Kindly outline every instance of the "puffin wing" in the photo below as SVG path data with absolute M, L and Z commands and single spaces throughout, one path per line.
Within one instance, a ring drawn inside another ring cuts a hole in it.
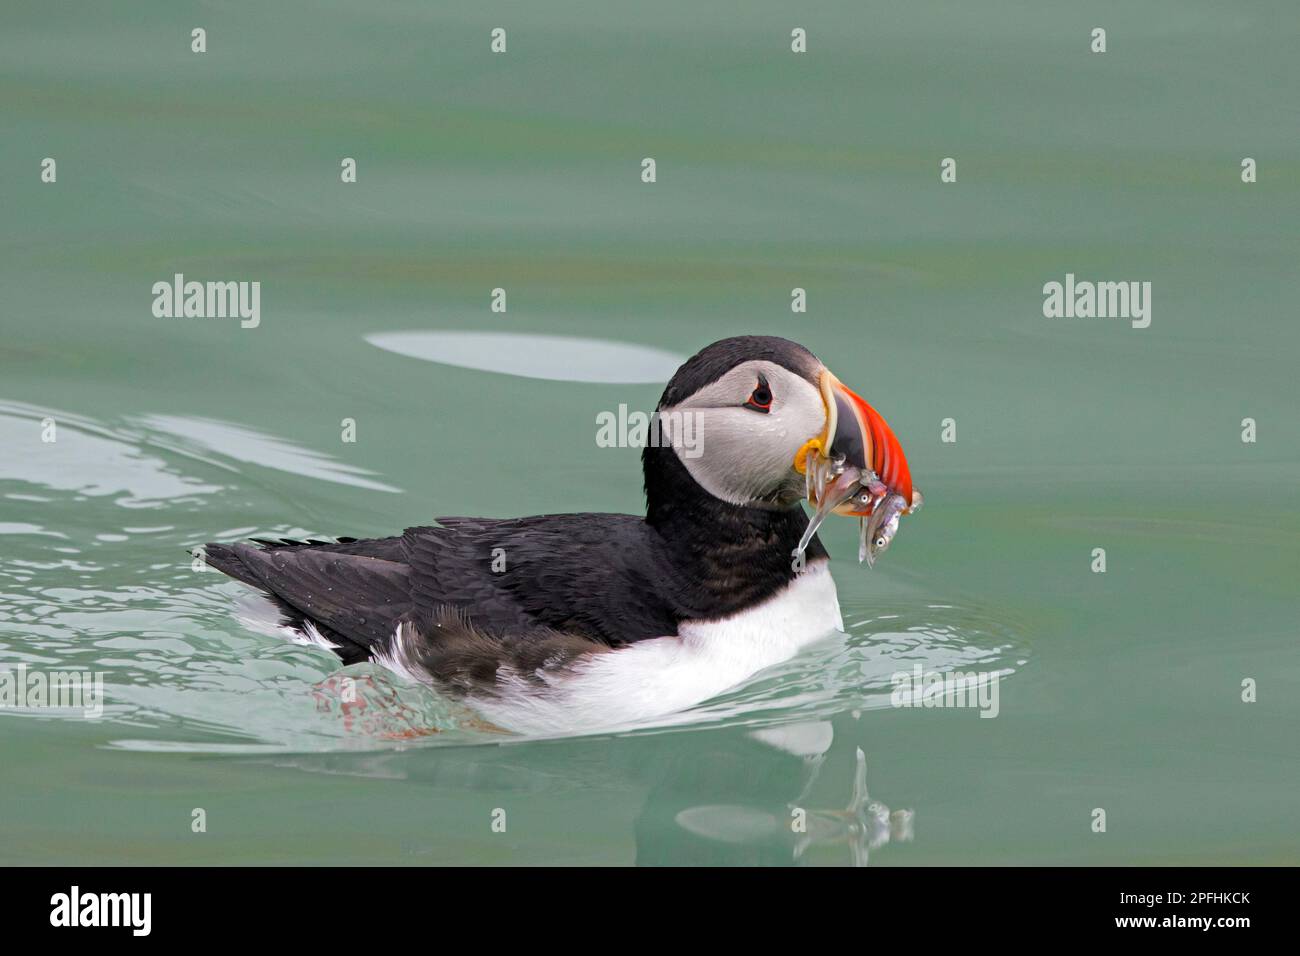
M 676 633 L 676 618 L 662 600 L 658 586 L 667 570 L 661 566 L 643 519 L 617 513 L 549 514 L 515 519 L 439 518 L 437 526 L 409 528 L 402 538 L 416 620 L 422 624 L 434 620 L 448 606 L 459 608 L 479 627 L 506 636 L 540 627 L 586 638 L 609 647 Z
M 481 674 L 492 655 L 525 667 L 536 657 L 570 659 L 581 650 L 603 650 L 642 639 L 675 633 L 675 619 L 657 596 L 652 567 L 641 565 L 650 553 L 645 545 L 643 521 L 628 515 L 572 514 L 513 519 L 440 518 L 437 525 L 408 528 L 400 537 L 332 542 L 286 540 L 204 545 L 209 565 L 262 591 L 278 605 L 290 626 L 314 625 L 348 664 L 393 652 L 399 628 L 417 643 L 422 666 L 433 674 L 471 670 Z M 467 653 L 473 662 L 452 659 Z
M 537 624 L 523 609 L 511 593 L 523 560 L 522 543 L 516 521 L 456 518 L 439 518 L 439 525 L 408 528 L 401 538 L 405 562 L 409 569 L 410 597 L 416 622 L 424 630 L 449 607 L 458 608 L 478 625 L 498 632 L 526 628 Z
M 370 649 L 391 636 L 400 618 L 411 610 L 407 565 L 377 554 L 397 557 L 401 550 L 390 543 L 397 539 L 379 539 L 370 541 L 333 543 L 295 541 L 253 544 L 205 544 L 206 562 L 224 573 L 266 592 L 280 607 L 291 624 L 300 626 L 308 620 L 322 630 L 322 636 L 339 645 L 340 656 L 349 662 L 369 657 Z

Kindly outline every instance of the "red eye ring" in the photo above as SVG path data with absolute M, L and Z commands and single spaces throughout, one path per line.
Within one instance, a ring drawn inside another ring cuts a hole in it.
M 765 377 L 760 375 L 756 386 L 748 399 L 743 405 L 748 408 L 765 413 L 769 413 L 773 397 L 771 390 Z

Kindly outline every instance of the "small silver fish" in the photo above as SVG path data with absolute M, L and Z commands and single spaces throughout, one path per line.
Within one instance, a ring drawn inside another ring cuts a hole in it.
M 871 515 L 861 518 L 859 560 L 874 566 L 874 559 L 886 550 L 898 530 L 900 515 L 916 511 L 922 504 L 921 492 L 914 490 L 910 505 L 902 495 L 890 491 L 874 471 L 857 469 L 842 458 L 830 459 L 809 457 L 806 475 L 806 490 L 809 500 L 815 507 L 815 512 L 793 554 L 800 560 L 807 545 L 826 517 L 833 512 L 861 515 L 870 508 Z
M 843 459 L 810 462 L 806 478 L 808 498 L 815 504 L 815 512 L 794 552 L 795 557 L 801 557 L 812 537 L 828 515 L 836 508 L 854 496 L 859 487 L 862 473 L 856 468 L 845 463 Z
M 888 490 L 873 472 L 864 472 L 859 479 L 859 486 L 855 491 L 848 502 L 855 512 L 864 512 L 872 507 L 873 503 L 882 499 L 886 496 Z
M 902 495 L 890 494 L 876 504 L 870 516 L 862 520 L 860 537 L 859 562 L 866 560 L 869 566 L 874 566 L 875 559 L 888 548 L 898 529 L 900 515 L 908 509 L 908 504 Z

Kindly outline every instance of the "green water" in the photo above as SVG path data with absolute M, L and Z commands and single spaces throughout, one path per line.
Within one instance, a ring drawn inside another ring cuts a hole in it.
M 7 863 L 850 863 L 845 819 L 860 748 L 871 798 L 897 812 L 869 841 L 870 864 L 1300 863 L 1297 447 L 1298 10 L 1294 3 L 826 3 L 805 14 L 779 3 L 339 3 L 6 5 L 0 16 L 0 333 L 0 664 L 102 671 L 107 702 L 100 718 L 0 708 L 0 861 Z M 374 347 L 366 337 L 411 329 L 551 334 L 648 346 L 683 356 L 726 334 L 777 333 L 805 343 L 891 420 L 928 502 L 872 571 L 856 564 L 856 526 L 838 519 L 826 529 L 848 633 L 667 725 L 555 741 L 504 739 L 473 730 L 430 693 L 363 666 L 364 708 L 343 712 L 331 657 L 247 630 L 232 614 L 241 586 L 192 569 L 185 548 L 257 533 L 381 535 L 440 516 L 641 509 L 638 452 L 595 446 L 598 411 L 653 407 L 663 382 L 584 383 L 512 376 L 423 361 Z M 914 665 L 999 672 L 1000 713 L 890 707 L 890 673 Z M 151 286 L 179 271 L 194 279 L 261 281 L 261 323 L 153 317 Z M 1043 318 L 1042 285 L 1065 278 L 1152 282 L 1152 322 Z M 812 812 L 808 835 L 791 833 L 792 806 Z M 1088 52 L 1092 27 L 1108 28 L 1108 52 Z M 807 28 L 809 53 L 789 52 L 792 27 Z M 189 52 L 192 27 L 208 29 L 208 53 Z M 508 29 L 507 54 L 487 49 L 494 26 Z M 358 182 L 339 182 L 343 156 L 358 159 Z M 790 313 L 794 286 L 808 289 L 808 313 Z M 939 183 L 942 158 L 958 160 L 957 183 Z M 1240 182 L 1244 156 L 1258 159 L 1258 183 Z M 488 310 L 494 287 L 508 290 L 508 312 Z M 42 158 L 56 158 L 57 183 L 40 182 Z M 645 156 L 657 159 L 657 183 L 639 181 Z M 356 420 L 357 442 L 341 442 L 342 419 Z

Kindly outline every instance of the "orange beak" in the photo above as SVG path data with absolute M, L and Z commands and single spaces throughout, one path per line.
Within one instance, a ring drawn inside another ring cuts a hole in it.
M 901 495 L 908 504 L 919 503 L 919 494 L 914 494 L 909 466 L 899 441 L 887 422 L 873 407 L 826 370 L 821 375 L 820 385 L 827 412 L 827 428 L 821 437 L 812 441 L 800 452 L 805 455 L 819 453 L 826 457 L 843 457 L 851 466 L 874 472 L 888 492 Z M 865 503 L 855 497 L 834 510 L 840 514 L 864 517 L 872 513 L 876 501 Z M 805 457 L 796 459 L 796 467 L 803 472 L 807 463 Z

